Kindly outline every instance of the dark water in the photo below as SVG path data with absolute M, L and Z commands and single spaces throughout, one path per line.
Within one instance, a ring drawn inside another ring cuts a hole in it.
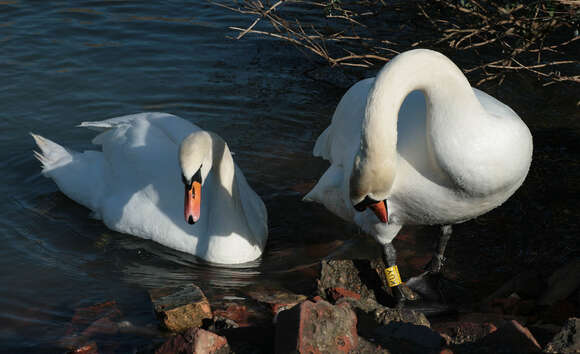
M 0 1 L 0 192 L 3 197 L 0 203 L 0 350 L 5 351 L 65 351 L 59 341 L 65 335 L 75 309 L 114 300 L 123 313 L 122 318 L 143 329 L 156 327 L 147 289 L 190 282 L 198 283 L 211 299 L 237 295 L 237 289 L 257 283 L 274 282 L 296 291 L 308 292 L 312 284 L 311 266 L 323 258 L 346 251 L 358 239 L 349 227 L 318 206 L 299 202 L 301 197 L 325 166 L 310 155 L 313 143 L 326 124 L 343 90 L 309 79 L 305 73 L 315 65 L 294 49 L 278 42 L 250 37 L 238 42 L 226 38 L 228 25 L 244 25 L 249 21 L 221 8 L 200 2 L 166 1 L 159 5 L 127 1 L 39 2 Z M 27 132 L 35 132 L 76 150 L 90 149 L 93 132 L 74 127 L 82 121 L 96 120 L 143 111 L 162 111 L 176 114 L 224 137 L 253 188 L 263 197 L 269 211 L 270 239 L 263 259 L 241 267 L 212 267 L 190 256 L 138 238 L 113 232 L 88 217 L 89 211 L 64 197 L 52 181 L 41 176 L 39 164 L 32 156 L 33 142 Z M 560 210 L 558 193 L 549 200 L 534 198 L 535 190 L 546 185 L 547 173 L 535 165 L 531 185 L 501 210 L 481 221 L 462 224 L 457 232 L 470 242 L 449 244 L 455 278 L 486 277 L 469 253 L 487 246 L 490 259 L 482 258 L 483 265 L 506 264 L 505 259 L 522 252 L 539 252 L 543 247 L 532 241 L 521 247 L 525 235 L 516 237 L 511 250 L 505 251 L 504 233 L 525 233 L 530 224 L 526 210 L 532 209 L 535 220 L 541 216 L 550 202 Z M 547 162 L 558 156 L 566 163 L 576 163 L 578 131 L 566 128 L 574 119 L 575 107 L 556 92 L 535 91 L 529 100 L 516 98 L 525 81 L 495 94 L 516 97 L 506 103 L 513 105 L 549 145 L 537 146 Z M 424 260 L 415 250 L 419 241 L 424 249 L 435 228 L 419 228 L 410 230 L 398 242 L 408 270 L 418 268 Z M 129 352 L 148 347 L 156 335 L 125 334 L 104 339 L 99 343 L 116 342 L 115 351 Z M 576 208 L 560 223 L 550 214 L 537 233 L 560 225 L 559 241 L 571 232 Z M 554 253 L 569 249 L 563 256 L 575 255 L 578 246 L 554 248 Z M 564 111 L 541 109 L 552 98 Z M 506 277 L 516 266 L 508 262 L 508 269 L 495 270 Z M 560 120 L 544 126 L 545 116 Z M 567 187 L 559 183 L 560 195 L 566 195 Z
M 298 289 L 311 286 L 300 274 L 303 269 L 338 249 L 350 237 L 323 208 L 300 203 L 304 182 L 311 182 L 319 172 L 310 153 L 313 142 L 322 129 L 338 95 L 332 95 L 327 88 L 319 88 L 302 75 L 304 58 L 292 48 L 252 39 L 236 43 L 226 38 L 228 25 L 243 24 L 244 20 L 221 8 L 199 2 L 165 2 L 161 5 L 143 5 L 133 1 L 37 2 L 1 1 L 0 6 L 0 132 L 1 176 L 0 233 L 3 245 L 0 249 L 0 347 L 36 350 L 59 349 L 58 340 L 63 336 L 76 308 L 112 300 L 118 303 L 126 319 L 139 326 L 155 323 L 147 293 L 149 288 L 194 281 L 214 296 L 225 296 L 237 288 L 269 279 L 275 281 L 283 280 Z M 39 163 L 32 158 L 33 142 L 27 132 L 35 132 L 76 150 L 89 149 L 93 132 L 74 127 L 82 121 L 102 119 L 142 111 L 162 111 L 176 114 L 224 137 L 235 154 L 235 158 L 253 187 L 264 199 L 270 212 L 270 241 L 263 259 L 247 266 L 234 268 L 216 268 L 203 264 L 191 256 L 170 250 L 155 243 L 109 231 L 100 222 L 89 219 L 87 210 L 64 197 L 53 182 L 39 175 Z M 126 345 L 138 347 L 151 339 L 129 335 Z

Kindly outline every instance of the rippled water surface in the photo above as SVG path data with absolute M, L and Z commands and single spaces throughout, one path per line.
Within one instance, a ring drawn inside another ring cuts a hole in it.
M 76 309 L 115 300 L 123 314 L 123 318 L 141 327 L 151 328 L 155 324 L 147 289 L 191 282 L 199 284 L 211 299 L 235 294 L 238 288 L 262 282 L 274 282 L 296 291 L 308 291 L 312 285 L 311 267 L 324 257 L 345 251 L 357 238 L 350 228 L 319 206 L 299 202 L 301 197 L 326 165 L 310 155 L 314 141 L 325 126 L 343 90 L 311 80 L 304 74 L 312 65 L 299 51 L 278 42 L 249 36 L 241 42 L 228 39 L 228 25 L 247 25 L 248 21 L 222 8 L 199 2 L 164 1 L 158 2 L 110 1 L 55 2 L 0 1 L 0 192 L 3 197 L 0 202 L 0 347 L 7 351 L 64 351 L 59 341 L 65 334 Z M 190 256 L 138 238 L 113 232 L 97 221 L 90 219 L 88 210 L 64 197 L 52 181 L 41 176 L 39 163 L 32 157 L 33 142 L 28 133 L 35 132 L 76 150 L 90 149 L 93 132 L 74 127 L 82 121 L 96 120 L 143 111 L 161 111 L 176 114 L 226 138 L 250 184 L 263 197 L 269 212 L 270 237 L 263 259 L 238 267 L 212 267 Z M 152 341 L 148 335 L 129 334 L 110 340 L 120 342 L 114 350 L 127 353 L 146 346 Z M 524 199 L 483 222 L 488 232 L 503 228 L 502 217 L 511 217 L 510 210 L 520 210 Z M 472 223 L 459 230 L 472 242 L 481 224 Z M 532 110 L 533 106 L 522 100 L 516 108 Z M 452 254 L 466 257 L 459 247 L 450 246 Z M 402 252 L 400 257 L 414 257 L 413 252 Z M 402 237 L 399 245 L 404 246 L 410 239 Z M 562 142 L 553 141 L 553 150 Z M 567 135 L 570 141 L 577 135 Z
M 38 2 L 2 1 L 0 5 L 0 131 L 1 177 L 0 232 L 3 246 L 0 250 L 0 319 L 0 346 L 4 348 L 36 349 L 59 348 L 58 340 L 64 335 L 75 309 L 111 300 L 118 303 L 127 319 L 139 325 L 155 323 L 147 293 L 149 288 L 194 281 L 214 296 L 223 296 L 237 288 L 268 279 L 275 281 L 282 279 L 297 288 L 311 286 L 298 274 L 305 268 L 338 249 L 349 237 L 331 216 L 319 207 L 299 203 L 306 182 L 311 182 L 319 171 L 310 153 L 313 141 L 322 128 L 337 96 L 318 88 L 302 75 L 304 57 L 283 45 L 251 40 L 236 42 L 226 38 L 228 25 L 245 23 L 227 10 L 200 2 L 171 1 L 156 5 L 130 1 Z M 264 198 L 270 213 L 270 241 L 262 260 L 240 267 L 211 267 L 191 256 L 168 249 L 155 243 L 110 231 L 99 222 L 89 219 L 89 211 L 64 197 L 52 181 L 41 176 L 39 164 L 32 156 L 33 142 L 27 132 L 35 132 L 76 150 L 90 149 L 93 132 L 74 127 L 82 121 L 102 119 L 142 111 L 162 111 L 176 114 L 224 137 L 235 154 L 235 158 L 253 187 Z M 149 339 L 134 337 L 135 347 Z M 328 219 L 323 227 L 313 220 Z

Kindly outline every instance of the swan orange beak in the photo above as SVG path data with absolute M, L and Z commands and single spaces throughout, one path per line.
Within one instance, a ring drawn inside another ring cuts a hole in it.
M 193 224 L 198 221 L 200 217 L 201 203 L 201 183 L 194 181 L 190 188 L 186 184 L 185 189 L 184 214 L 186 222 L 190 224 Z
M 374 203 L 368 205 L 368 208 L 370 208 L 381 222 L 386 223 L 388 222 L 388 214 L 386 204 L 386 200 L 385 200 Z

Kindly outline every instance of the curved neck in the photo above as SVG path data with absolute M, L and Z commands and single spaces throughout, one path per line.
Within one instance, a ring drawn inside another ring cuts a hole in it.
M 232 194 L 235 168 L 234 162 L 229 149 L 225 141 L 221 137 L 214 133 L 208 132 L 211 138 L 211 152 L 212 170 L 219 184 L 221 184 L 227 191 L 230 195 Z
M 397 160 L 397 120 L 400 107 L 407 95 L 414 90 L 422 91 L 426 99 L 428 135 L 435 131 L 459 131 L 457 129 L 469 129 L 470 121 L 484 111 L 468 81 L 458 67 L 442 54 L 430 50 L 418 49 L 400 54 L 390 61 L 378 74 L 368 94 L 364 119 L 362 125 L 360 159 L 366 161 L 360 166 L 374 166 L 375 171 L 370 172 L 371 175 L 381 174 L 383 182 L 389 191 L 394 180 Z M 443 125 L 448 129 L 437 129 Z M 365 171 L 361 171 L 361 175 L 366 175 Z M 451 129 L 450 125 L 457 125 Z

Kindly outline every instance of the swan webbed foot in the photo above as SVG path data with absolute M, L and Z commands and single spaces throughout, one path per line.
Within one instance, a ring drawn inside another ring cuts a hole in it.
M 445 263 L 446 259 L 442 254 L 434 254 L 432 258 L 429 263 L 425 266 L 425 270 L 431 273 L 436 274 L 440 273 Z
M 410 290 L 416 294 L 418 298 L 428 301 L 445 302 L 445 298 L 443 294 L 441 284 L 441 280 L 442 276 L 440 272 L 425 271 L 425 272 L 417 276 L 410 278 L 406 283 Z
M 402 308 L 406 307 L 412 303 L 418 299 L 417 295 L 408 287 L 404 283 L 390 288 L 390 292 L 392 296 L 393 302 L 393 306 L 391 307 Z

